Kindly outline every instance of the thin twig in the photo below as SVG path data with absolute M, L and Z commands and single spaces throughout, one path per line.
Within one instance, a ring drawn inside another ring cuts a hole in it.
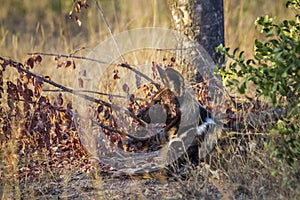
M 87 60 L 103 64 L 113 64 L 105 61 L 104 61 L 96 59 L 83 56 L 77 56 L 70 54 L 66 55 L 68 54 L 59 54 L 51 53 L 37 52 L 33 52 L 31 53 L 27 53 L 27 55 L 37 55 L 50 56 L 54 56 L 68 58 L 73 58 L 78 59 Z
M 37 52 L 33 52 L 31 53 L 27 53 L 27 55 L 37 55 L 50 56 L 54 56 L 68 58 L 72 58 L 86 60 L 103 64 L 113 64 L 115 63 L 110 63 L 100 60 L 87 57 L 83 56 L 77 56 L 70 54 L 57 54 L 53 53 Z M 145 78 L 145 79 L 153 84 L 158 88 L 156 89 L 160 89 L 159 85 L 152 79 L 146 75 L 131 67 L 129 64 L 125 63 L 122 63 L 117 65 L 128 69 L 132 71 L 136 74 L 140 76 L 141 77 Z
M 57 111 L 62 112 L 66 112 L 67 110 L 67 109 L 55 106 L 49 103 L 39 102 L 35 101 L 31 101 L 19 98 L 15 98 L 11 97 L 13 98 L 9 98 L 16 101 L 26 102 L 27 103 L 34 104 L 38 104 L 43 106 L 50 107 Z
M 129 64 L 125 63 L 122 63 L 117 65 L 128 69 L 132 71 L 138 75 L 144 78 L 149 81 L 156 86 L 157 89 L 160 90 L 160 88 L 159 84 L 158 84 L 152 79 L 146 75 L 131 67 Z
M 115 128 L 108 126 L 102 124 L 96 121 L 92 120 L 92 124 L 95 125 L 100 126 L 100 127 L 109 131 L 114 132 L 118 134 L 123 135 L 129 137 L 138 141 L 146 141 L 152 139 L 150 138 L 156 137 L 156 135 L 147 137 L 140 137 L 132 135 L 133 134 L 126 133 Z
M 110 26 L 106 17 L 104 14 L 103 10 L 101 9 L 100 5 L 99 5 L 97 0 L 95 0 L 96 5 L 103 18 L 104 21 L 109 31 L 115 46 L 118 52 L 124 63 L 126 62 L 126 61 L 115 39 L 115 37 Z
M 30 76 L 38 78 L 47 83 L 53 86 L 63 90 L 67 92 L 75 95 L 85 99 L 89 101 L 104 105 L 105 106 L 110 107 L 115 110 L 124 110 L 125 114 L 126 114 L 138 121 L 143 127 L 146 127 L 148 125 L 144 121 L 140 119 L 132 113 L 129 111 L 118 106 L 107 102 L 100 99 L 97 99 L 93 97 L 83 94 L 72 89 L 59 84 L 53 81 L 47 79 L 42 76 L 36 74 L 24 68 L 23 69 L 24 65 L 23 64 L 15 61 L 11 59 L 8 60 L 2 57 L 0 57 L 0 60 L 2 60 L 11 66 L 15 67 L 19 72 L 23 72 L 29 75 Z
M 105 93 L 91 90 L 73 90 L 77 93 L 86 93 L 97 94 L 101 95 L 114 97 L 117 98 L 121 98 L 125 99 L 129 98 L 127 96 L 117 95 Z M 54 89 L 43 89 L 43 92 L 65 92 L 64 90 Z M 134 100 L 146 101 L 150 99 L 142 98 L 134 98 Z
M 79 52 L 80 51 L 85 49 L 85 47 L 81 47 L 77 49 L 76 49 L 71 53 L 68 55 L 72 56 Z

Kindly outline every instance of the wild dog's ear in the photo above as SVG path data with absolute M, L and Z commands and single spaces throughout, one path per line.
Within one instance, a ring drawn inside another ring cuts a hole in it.
M 163 84 L 166 86 L 165 83 L 165 77 L 164 72 L 165 72 L 160 66 L 156 65 L 156 70 L 157 68 L 158 73 Z
M 185 88 L 184 79 L 181 74 L 177 71 L 171 68 L 167 68 L 164 73 L 164 82 L 168 88 L 174 92 L 176 96 L 181 97 L 183 96 L 185 92 Z

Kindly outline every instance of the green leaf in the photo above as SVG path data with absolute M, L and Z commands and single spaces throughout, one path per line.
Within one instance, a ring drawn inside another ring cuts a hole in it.
M 238 85 L 239 81 L 236 79 L 232 79 L 231 81 L 233 85 Z
M 246 82 L 243 82 L 242 84 L 238 89 L 241 94 L 245 94 L 246 84 Z
M 233 52 L 234 57 L 235 56 L 239 49 L 237 48 L 235 48 Z
M 263 43 L 257 39 L 255 41 L 255 47 L 259 49 L 263 47 Z
M 281 75 L 282 78 L 286 78 L 287 76 L 287 71 L 284 71 Z

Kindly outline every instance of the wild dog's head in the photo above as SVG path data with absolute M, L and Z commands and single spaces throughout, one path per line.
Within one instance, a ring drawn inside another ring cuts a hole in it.
M 183 76 L 177 71 L 172 68 L 168 68 L 164 71 L 163 80 L 163 81 L 167 88 L 171 91 L 172 91 L 175 96 L 175 97 L 179 104 L 181 118 L 180 122 L 180 126 L 184 129 L 192 127 L 198 127 L 207 122 L 211 122 L 211 113 L 202 106 L 195 98 L 193 92 L 190 91 L 186 88 Z

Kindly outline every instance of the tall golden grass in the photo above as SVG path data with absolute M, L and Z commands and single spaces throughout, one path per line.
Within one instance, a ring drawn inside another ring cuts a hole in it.
M 109 36 L 107 28 L 100 15 L 95 8 L 94 1 L 89 1 L 90 5 L 90 9 L 86 10 L 79 14 L 83 23 L 79 28 L 73 21 L 68 19 L 68 13 L 71 8 L 72 1 L 47 0 L 36 2 L 28 0 L 1 1 L 0 14 L 0 54 L 4 56 L 9 56 L 21 59 L 25 57 L 25 53 L 35 51 L 70 52 L 83 46 L 92 47 Z M 291 15 L 284 6 L 285 0 L 260 0 L 254 1 L 224 0 L 225 31 L 226 45 L 243 49 L 250 53 L 253 53 L 252 45 L 255 38 L 260 37 L 254 26 L 254 21 L 258 16 L 267 14 L 271 16 L 275 16 L 280 19 L 285 18 Z M 114 32 L 117 33 L 133 28 L 150 27 L 159 27 L 172 28 L 171 18 L 167 0 L 160 1 L 156 0 L 151 1 L 143 0 L 114 0 L 110 1 L 99 1 Z
M 93 1 L 89 1 L 91 5 L 89 9 L 82 12 L 79 16 L 83 24 L 80 28 L 74 21 L 67 18 L 72 5 L 72 0 L 44 0 L 40 1 L 24 0 L 1 1 L 0 14 L 0 55 L 14 58 L 21 61 L 27 58 L 26 52 L 70 53 L 82 47 L 92 48 L 99 43 L 110 36 L 106 26 L 96 9 Z M 189 181 L 185 186 L 185 182 L 169 183 L 156 188 L 158 192 L 161 188 L 170 191 L 170 184 L 181 189 L 182 194 L 177 193 L 172 197 L 179 197 L 186 198 L 191 197 L 195 198 L 212 189 L 206 186 L 206 181 L 196 179 L 200 175 L 207 181 L 213 184 L 222 193 L 224 200 L 229 196 L 234 196 L 233 192 L 240 192 L 240 198 L 249 198 L 274 197 L 278 193 L 282 195 L 282 191 L 277 191 L 270 195 L 270 191 L 266 191 L 266 196 L 264 196 L 264 190 L 275 188 L 280 184 L 270 181 L 272 178 L 267 170 L 259 171 L 259 166 L 268 169 L 276 162 L 268 158 L 267 154 L 257 148 L 250 152 L 248 159 L 239 156 L 244 149 L 239 149 L 235 143 L 246 140 L 232 140 L 229 132 L 222 141 L 227 140 L 228 149 L 220 149 L 223 147 L 217 147 L 217 152 L 211 156 L 210 164 L 198 170 L 192 171 L 194 180 Z M 254 26 L 255 19 L 261 15 L 276 16 L 280 19 L 293 15 L 284 6 L 285 0 L 258 0 L 254 1 L 232 0 L 224 0 L 225 32 L 225 46 L 236 47 L 246 51 L 246 57 L 254 52 L 252 48 L 254 39 L 260 37 Z M 115 34 L 129 29 L 144 27 L 159 27 L 172 28 L 171 20 L 167 0 L 101 0 L 100 3 Z M 58 186 L 70 191 L 74 188 L 82 192 L 91 193 L 90 198 L 116 198 L 113 187 L 110 191 L 111 186 L 104 182 L 98 174 L 74 176 L 73 172 L 77 171 L 76 167 L 65 171 L 54 172 L 43 177 L 37 177 L 41 181 L 22 180 L 22 194 L 26 193 L 27 197 L 35 197 L 41 194 L 48 194 Z M 1 146 L 0 156 L 1 160 L 0 169 L 0 198 L 12 198 L 21 199 L 20 180 L 13 178 L 19 161 L 14 152 L 16 148 L 13 139 L 10 142 Z M 58 73 L 51 68 L 38 69 L 43 75 L 49 75 L 63 85 L 73 81 L 72 74 Z M 139 192 L 143 193 L 144 189 L 139 182 L 130 184 Z M 110 182 L 116 185 L 121 184 L 124 193 L 133 191 L 120 182 Z M 41 155 L 37 155 L 36 162 L 42 163 L 44 158 L 41 151 Z M 64 194 L 65 198 L 76 198 L 76 194 Z M 138 193 L 132 198 L 147 198 L 142 194 Z M 20 134 L 17 128 L 13 132 L 15 138 Z M 264 142 L 252 140 L 253 144 L 260 144 Z M 94 176 L 92 180 L 84 177 Z M 84 181 L 79 182 L 79 178 Z M 2 192 L 7 193 L 2 196 Z

